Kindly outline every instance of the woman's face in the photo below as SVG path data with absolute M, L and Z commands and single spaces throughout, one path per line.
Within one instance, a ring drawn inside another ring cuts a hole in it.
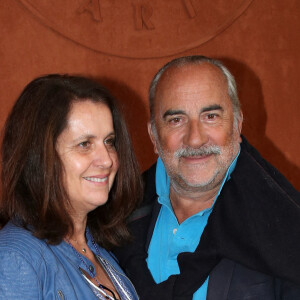
M 63 131 L 58 138 L 56 148 L 64 166 L 64 185 L 75 213 L 83 215 L 106 203 L 111 188 L 118 168 L 118 156 L 114 145 L 115 139 L 115 135 L 111 113 L 108 107 L 104 104 L 87 101 L 74 102 L 71 107 L 68 117 L 67 126 Z

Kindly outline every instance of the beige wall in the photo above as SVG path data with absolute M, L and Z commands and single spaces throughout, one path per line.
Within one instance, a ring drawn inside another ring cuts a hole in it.
M 88 7 L 89 0 L 66 0 L 62 1 L 38 0 L 0 0 L 0 126 L 2 127 L 8 112 L 18 95 L 26 84 L 35 77 L 47 73 L 67 73 L 87 75 L 95 78 L 106 85 L 122 102 L 136 151 L 143 170 L 151 165 L 155 158 L 150 141 L 147 135 L 146 123 L 148 118 L 147 91 L 150 80 L 156 71 L 169 60 L 180 55 L 200 54 L 215 57 L 223 60 L 236 76 L 245 118 L 243 132 L 250 142 L 271 162 L 300 190 L 300 124 L 299 120 L 300 104 L 299 98 L 300 94 L 300 2 L 296 0 L 277 1 L 271 0 L 232 0 L 229 5 L 227 0 L 212 1 L 188 0 L 169 1 L 153 0 L 93 0 Z

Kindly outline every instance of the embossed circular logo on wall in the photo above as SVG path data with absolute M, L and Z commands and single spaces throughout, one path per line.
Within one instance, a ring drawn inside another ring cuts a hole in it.
M 56 0 L 19 0 L 24 6 L 44 24 L 66 37 L 88 48 L 104 53 L 121 57 L 138 58 L 152 58 L 172 55 L 199 46 L 217 35 L 235 21 L 249 6 L 252 0 L 144 0 L 66 0 L 62 1 Z

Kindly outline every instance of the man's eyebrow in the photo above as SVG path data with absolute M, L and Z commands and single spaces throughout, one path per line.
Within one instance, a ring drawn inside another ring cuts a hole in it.
M 163 115 L 163 119 L 164 119 L 169 116 L 177 115 L 181 114 L 182 115 L 186 114 L 184 110 L 178 110 L 168 109 Z M 214 110 L 219 110 L 223 111 L 224 110 L 221 106 L 217 104 L 213 104 L 213 105 L 208 106 L 201 109 L 201 113 Z
M 205 107 L 201 109 L 201 113 L 210 111 L 215 110 L 219 110 L 223 111 L 224 110 L 220 105 L 216 104 L 212 105 Z
M 169 109 L 171 110 L 167 110 L 163 115 L 163 119 L 164 119 L 168 116 L 176 115 L 180 114 L 184 114 L 186 113 L 182 110 L 175 110 Z

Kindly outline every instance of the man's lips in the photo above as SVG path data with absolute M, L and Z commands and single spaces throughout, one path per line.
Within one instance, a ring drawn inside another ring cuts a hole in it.
M 208 154 L 206 155 L 189 156 L 182 156 L 181 159 L 185 160 L 183 161 L 192 162 L 203 162 L 210 158 L 210 157 L 215 154 Z

